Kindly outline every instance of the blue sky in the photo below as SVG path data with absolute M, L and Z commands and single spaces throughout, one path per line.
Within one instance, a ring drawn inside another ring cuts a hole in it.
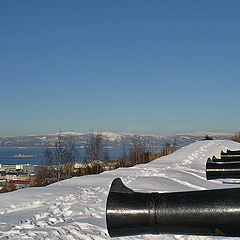
M 99 131 L 150 133 L 165 135 L 179 133 L 201 131 L 217 131 L 234 132 L 239 130 L 240 70 L 239 64 L 240 56 L 240 1 L 204 0 L 199 1 L 185 0 L 125 0 L 118 1 L 80 0 L 1 0 L 0 6 L 0 135 L 46 134 L 60 131 L 72 131 L 87 132 L 93 129 Z

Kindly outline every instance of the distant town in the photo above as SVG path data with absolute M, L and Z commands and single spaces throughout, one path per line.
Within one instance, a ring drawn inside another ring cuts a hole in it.
M 4 165 L 0 164 L 0 185 L 2 185 L 7 182 L 10 183 L 14 184 L 16 189 L 19 189 L 29 187 L 34 181 L 34 179 L 36 175 L 44 166 L 40 165 L 24 164 L 14 165 Z M 93 167 L 94 165 L 98 165 L 105 171 L 114 169 L 117 165 L 119 163 L 105 163 L 105 164 L 101 161 L 95 161 L 91 163 L 76 163 L 72 164 L 71 169 L 71 174 L 74 176 L 81 168 L 81 170 Z M 56 173 L 58 172 L 58 166 L 56 165 L 52 165 L 50 169 Z

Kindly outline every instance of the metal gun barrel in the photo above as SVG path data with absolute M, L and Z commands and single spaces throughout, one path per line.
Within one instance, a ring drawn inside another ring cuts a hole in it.
M 166 193 L 143 193 L 135 192 L 125 186 L 118 177 L 112 184 L 108 196 L 106 214 L 107 226 L 110 237 L 144 234 L 161 234 L 159 233 L 176 234 L 207 235 L 236 236 L 240 236 L 240 188 L 222 189 L 195 191 Z
M 209 158 L 206 163 L 206 176 L 207 180 L 225 178 L 240 178 L 240 161 L 231 161 L 225 162 L 215 161 L 219 159 L 213 158 L 213 160 L 212 160 Z

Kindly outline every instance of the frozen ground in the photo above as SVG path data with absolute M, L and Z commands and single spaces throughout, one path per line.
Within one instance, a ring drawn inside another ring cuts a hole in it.
M 30 188 L 0 195 L 0 239 L 82 239 L 86 240 L 90 239 L 95 240 L 109 239 L 106 227 L 105 218 L 105 208 L 108 191 L 113 178 L 120 177 L 124 184 L 136 191 L 149 192 L 166 192 L 196 190 L 210 189 L 232 187 L 236 187 L 236 184 L 231 184 L 231 181 L 207 181 L 205 178 L 205 163 L 208 157 L 216 156 L 220 158 L 220 151 L 228 149 L 235 150 L 240 149 L 240 144 L 226 140 L 220 140 L 218 141 L 205 141 L 197 142 L 180 149 L 172 154 L 158 159 L 150 163 L 129 168 L 119 169 L 107 172 L 97 175 L 78 177 L 67 180 L 41 188 Z M 188 240 L 227 239 L 223 237 L 208 237 L 194 236 L 172 235 L 148 235 L 118 238 L 121 239 L 141 239 Z

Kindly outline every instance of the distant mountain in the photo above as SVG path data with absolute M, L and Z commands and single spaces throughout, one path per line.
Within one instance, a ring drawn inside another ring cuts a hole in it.
M 191 143 L 204 139 L 204 136 L 209 135 L 215 140 L 220 140 L 229 139 L 231 135 L 230 133 L 199 132 L 195 133 L 179 134 L 171 136 L 164 136 L 148 134 L 137 134 L 142 138 L 148 148 L 149 145 L 154 146 L 155 150 L 162 149 L 162 148 L 166 142 L 175 143 L 176 145 L 176 150 Z M 60 133 L 55 133 L 57 134 L 39 135 L 18 136 L 12 137 L 7 136 L 5 137 L 0 137 L 0 147 L 11 148 L 47 147 L 46 146 L 54 147 L 56 140 Z M 124 145 L 128 147 L 131 141 L 132 136 L 136 134 L 130 133 L 119 133 L 105 132 L 101 132 L 102 135 L 106 143 L 107 147 L 112 148 L 123 147 Z M 74 132 L 64 132 L 60 134 L 65 137 L 70 136 L 74 137 L 77 147 L 84 147 L 90 134 Z

